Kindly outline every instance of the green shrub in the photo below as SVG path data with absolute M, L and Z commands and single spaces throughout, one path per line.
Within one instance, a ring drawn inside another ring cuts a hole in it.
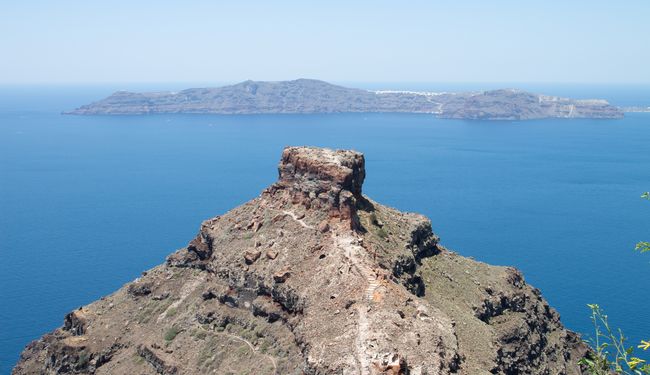
M 76 367 L 79 369 L 83 369 L 87 367 L 89 363 L 90 356 L 89 355 L 86 351 L 82 351 L 79 355 L 78 359 L 76 363 Z
M 260 345 L 260 349 L 261 353 L 262 353 L 266 354 L 268 350 L 271 345 L 271 343 L 265 339 L 265 340 L 262 341 Z
M 196 338 L 200 340 L 204 340 L 206 338 L 207 334 L 207 332 L 202 329 L 198 328 L 193 330 L 192 329 L 191 336 Z
M 178 327 L 173 326 L 167 330 L 164 335 L 164 340 L 168 342 L 170 342 L 174 340 L 175 338 L 181 331 Z

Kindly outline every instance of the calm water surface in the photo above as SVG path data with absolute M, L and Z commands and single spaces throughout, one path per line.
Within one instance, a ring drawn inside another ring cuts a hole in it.
M 473 122 L 436 119 L 428 115 L 380 114 L 226 116 L 179 115 L 132 117 L 65 117 L 58 113 L 110 93 L 114 88 L 8 87 L 0 89 L 0 317 L 0 373 L 9 373 L 23 347 L 30 341 L 62 324 L 64 314 L 111 292 L 163 260 L 167 254 L 185 245 L 195 234 L 202 220 L 222 213 L 254 197 L 277 178 L 276 166 L 285 145 L 310 145 L 355 149 L 366 153 L 367 177 L 363 192 L 383 204 L 428 215 L 446 247 L 488 263 L 517 266 L 561 314 L 563 322 L 574 331 L 591 332 L 586 303 L 598 302 L 606 309 L 612 321 L 636 341 L 650 333 L 650 300 L 647 290 L 650 258 L 631 251 L 638 240 L 650 240 L 650 203 L 639 200 L 640 192 L 650 190 L 650 114 L 631 114 L 622 120 L 546 120 L 523 122 Z M 650 103 L 649 87 L 557 87 L 544 92 L 582 97 L 599 96 L 621 105 Z

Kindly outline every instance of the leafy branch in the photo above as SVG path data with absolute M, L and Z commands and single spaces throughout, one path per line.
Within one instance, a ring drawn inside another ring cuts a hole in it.
M 626 347 L 626 339 L 621 330 L 619 329 L 615 332 L 609 325 L 608 318 L 598 304 L 589 304 L 588 306 L 592 311 L 591 319 L 594 325 L 595 337 L 591 344 L 596 352 L 582 359 L 579 363 L 584 366 L 590 375 L 611 375 L 613 370 L 614 374 L 628 375 L 643 375 L 650 374 L 650 365 L 643 359 L 633 356 L 634 350 L 634 346 Z M 650 347 L 650 342 L 642 341 L 638 348 L 646 350 Z
M 644 241 L 643 241 L 636 244 L 635 249 L 636 250 L 642 253 L 650 252 L 650 242 Z M 642 200 L 643 199 L 650 200 L 650 192 L 646 192 L 641 195 Z
M 595 332 L 595 339 L 590 343 L 594 349 L 594 352 L 590 353 L 579 362 L 587 371 L 590 375 L 609 375 L 613 373 L 624 375 L 650 375 L 650 364 L 645 360 L 633 355 L 635 348 L 632 346 L 626 347 L 625 344 L 626 339 L 620 329 L 614 332 L 608 322 L 608 318 L 598 304 L 589 304 L 588 306 L 591 310 L 591 319 L 593 323 Z M 636 244 L 635 250 L 642 252 L 640 253 L 650 252 L 650 242 L 643 241 Z M 645 351 L 650 349 L 650 341 L 642 340 L 637 347 Z M 650 200 L 650 192 L 646 192 L 641 195 L 642 199 Z

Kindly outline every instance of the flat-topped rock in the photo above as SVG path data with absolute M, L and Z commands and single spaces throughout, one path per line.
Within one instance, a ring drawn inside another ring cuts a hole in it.
M 363 154 L 348 150 L 333 150 L 324 148 L 308 147 L 288 147 L 284 149 L 279 167 L 279 183 L 289 187 L 318 194 L 332 189 L 347 190 L 357 196 L 361 195 L 363 182 L 365 178 L 365 162 Z

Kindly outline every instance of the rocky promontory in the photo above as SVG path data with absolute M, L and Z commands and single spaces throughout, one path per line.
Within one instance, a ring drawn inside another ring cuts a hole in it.
M 519 271 L 508 267 L 496 267 L 465 258 L 442 246 L 428 219 L 418 214 L 400 212 L 373 201 L 362 193 L 365 176 L 365 157 L 358 152 L 304 147 L 288 147 L 282 152 L 278 181 L 264 190 L 260 196 L 222 215 L 203 221 L 195 239 L 168 257 L 165 263 L 148 271 L 114 293 L 68 313 L 62 327 L 27 345 L 12 374 L 429 374 L 555 374 L 580 375 L 578 362 L 588 350 L 577 335 L 564 328 L 556 311 L 542 298 L 540 291 L 528 285 Z
M 316 80 L 299 79 L 291 81 L 270 82 L 260 81 L 246 81 L 233 85 L 214 88 L 199 88 L 173 92 L 139 93 L 120 91 L 104 99 L 65 113 L 76 115 L 132 115 L 177 113 L 198 114 L 282 114 L 390 112 L 401 113 L 428 113 L 443 118 L 482 120 L 524 120 L 548 118 L 622 118 L 623 112 L 603 99 L 581 100 L 529 93 L 521 90 L 508 89 L 476 92 L 442 93 L 406 91 L 372 91 L 343 87 Z

